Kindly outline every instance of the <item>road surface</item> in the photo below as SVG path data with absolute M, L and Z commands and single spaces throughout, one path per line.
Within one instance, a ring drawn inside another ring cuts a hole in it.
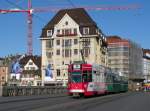
M 37 96 L 11 97 L 0 97 L 0 111 L 150 111 L 150 92 L 129 92 L 127 93 L 115 94 L 109 95 L 105 95 L 96 97 L 84 98 L 74 98 L 66 96 L 59 96 L 55 97 L 45 96 Z

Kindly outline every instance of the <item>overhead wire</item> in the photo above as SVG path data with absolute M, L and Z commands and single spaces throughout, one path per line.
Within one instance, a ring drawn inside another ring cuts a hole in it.
M 70 0 L 61 0 L 64 1 L 68 2 L 71 6 L 71 7 L 76 8 L 75 4 Z M 50 0 L 46 0 L 50 2 L 52 1 Z M 55 1 L 56 1 L 57 0 L 55 0 Z M 62 6 L 62 8 L 63 8 L 63 7 Z
M 9 1 L 10 0 L 5 0 L 7 3 L 18 8 L 23 9 L 23 8 L 13 2 Z
M 8 0 L 6 0 L 6 2 L 13 6 L 14 6 L 20 9 L 25 10 L 24 8 L 16 4 L 15 3 Z M 32 16 L 37 18 L 38 19 L 42 22 L 43 22 L 47 21 L 45 20 L 39 16 L 35 14 L 32 15 Z
M 67 0 L 73 8 L 76 8 L 75 4 L 70 0 Z

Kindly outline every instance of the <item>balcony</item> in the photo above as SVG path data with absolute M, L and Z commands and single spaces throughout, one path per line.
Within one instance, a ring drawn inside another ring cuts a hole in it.
M 77 36 L 77 33 L 73 33 L 75 34 L 58 34 L 55 36 L 59 37 L 70 36 Z

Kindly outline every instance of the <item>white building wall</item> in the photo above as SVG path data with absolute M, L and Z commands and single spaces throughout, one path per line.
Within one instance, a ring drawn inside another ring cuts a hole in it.
M 68 72 L 67 74 L 68 66 L 66 65 L 70 64 L 70 60 L 71 62 L 75 61 L 79 61 L 83 59 L 82 58 L 79 50 L 83 49 L 82 48 L 81 42 L 83 38 L 81 37 L 83 37 L 80 32 L 79 29 L 79 25 L 67 14 L 66 13 L 62 19 L 61 19 L 59 23 L 54 26 L 54 33 L 51 38 L 46 38 L 42 40 L 42 78 L 43 84 L 41 85 L 44 85 L 44 82 L 47 82 L 49 81 L 45 81 L 45 68 L 46 68 L 48 64 L 53 64 L 52 70 L 53 76 L 53 81 L 63 81 L 67 82 L 68 78 Z M 99 43 L 98 45 L 96 41 L 96 36 L 98 36 L 99 35 L 95 35 L 93 36 L 87 36 L 88 39 L 89 37 L 91 42 L 90 47 L 90 53 L 89 57 L 85 57 L 85 60 L 89 63 L 93 64 L 94 63 L 103 63 L 99 61 L 101 61 L 101 57 L 98 56 L 102 56 Z M 57 30 L 60 30 L 60 33 L 62 33 L 62 29 L 72 29 L 73 32 L 73 29 L 77 29 L 77 35 L 73 36 L 64 36 L 58 37 L 57 34 Z M 71 49 L 71 57 L 63 57 L 62 54 L 62 50 L 66 48 Z M 62 47 L 62 41 L 67 39 L 71 39 L 72 41 L 71 46 L 67 47 Z M 46 48 L 46 41 L 50 40 L 51 39 L 53 39 L 53 48 Z M 50 58 L 49 59 L 46 55 L 46 51 L 47 53 L 48 51 L 52 51 L 53 52 L 53 56 Z M 78 55 L 74 55 L 74 49 L 78 49 Z M 74 45 L 74 39 L 76 39 L 78 40 L 78 44 Z M 60 76 L 57 76 L 57 69 L 60 69 Z M 56 52 L 58 48 L 60 51 L 60 55 L 57 55 Z M 60 44 L 59 47 L 56 43 L 57 40 L 60 40 Z M 51 82 L 53 82 L 49 79 L 50 81 L 48 82 Z M 68 22 L 67 24 L 65 23 Z M 104 63 L 103 65 L 105 65 Z

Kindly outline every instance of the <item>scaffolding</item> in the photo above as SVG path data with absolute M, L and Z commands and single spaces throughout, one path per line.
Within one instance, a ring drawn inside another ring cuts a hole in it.
M 108 66 L 113 70 L 111 71 L 117 72 L 122 75 L 128 78 L 140 78 L 142 74 L 142 48 L 138 44 L 133 42 L 130 40 L 123 39 L 119 37 L 110 37 L 106 40 L 108 40 Z

